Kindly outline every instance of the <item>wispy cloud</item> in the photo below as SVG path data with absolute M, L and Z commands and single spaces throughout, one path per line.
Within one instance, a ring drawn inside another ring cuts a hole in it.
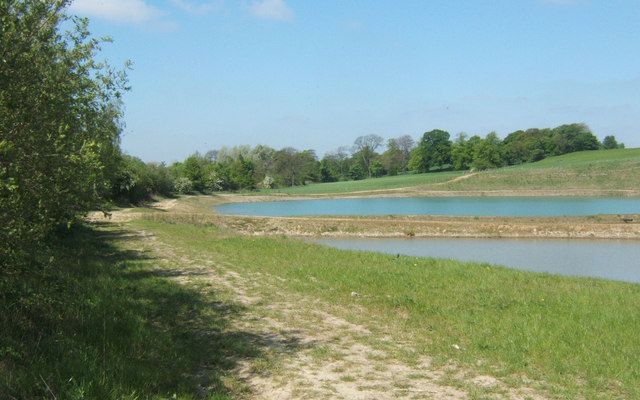
M 215 0 L 200 2 L 196 2 L 188 0 L 169 0 L 172 4 L 184 11 L 191 14 L 204 14 L 221 9 L 223 6 L 223 0 Z
M 253 15 L 258 18 L 280 21 L 286 21 L 291 20 L 294 16 L 293 12 L 285 2 L 284 0 L 254 0 L 249 6 L 249 12 Z
M 74 0 L 70 6 L 69 10 L 74 13 L 81 15 L 103 19 L 115 22 L 132 23 L 144 23 L 158 18 L 163 14 L 160 10 L 148 4 L 143 0 Z

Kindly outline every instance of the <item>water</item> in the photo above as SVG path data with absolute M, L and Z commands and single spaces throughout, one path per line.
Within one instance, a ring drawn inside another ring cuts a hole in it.
M 356 250 L 373 251 L 414 256 L 441 258 L 495 264 L 528 271 L 543 272 L 565 275 L 594 277 L 640 283 L 640 242 L 630 241 L 554 240 L 516 239 L 421 239 L 320 239 L 315 242 L 337 248 Z
M 547 216 L 579 216 L 605 214 L 640 214 L 640 198 L 560 197 L 404 197 L 400 198 L 354 198 L 284 201 L 224 204 L 216 207 L 217 211 L 223 214 L 240 215 L 266 216 L 356 215 L 361 216 L 384 215 L 438 215 L 461 216 L 520 216 L 524 217 Z

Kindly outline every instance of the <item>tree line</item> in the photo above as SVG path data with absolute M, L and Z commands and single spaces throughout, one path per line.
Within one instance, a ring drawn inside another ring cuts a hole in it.
M 402 174 L 455 170 L 483 170 L 538 161 L 547 157 L 588 150 L 623 148 L 613 135 L 606 136 L 601 143 L 585 124 L 575 123 L 551 128 L 518 130 L 501 139 L 493 132 L 483 136 L 460 133 L 452 140 L 449 132 L 437 129 L 425 132 L 417 143 L 409 134 L 386 140 L 376 134 L 357 137 L 352 146 L 341 147 L 319 158 L 313 149 L 299 150 L 289 147 L 277 150 L 267 145 L 223 147 L 203 153 L 196 152 L 179 162 L 168 165 L 153 162 L 145 163 L 135 157 L 124 155 L 113 183 L 113 198 L 120 201 L 137 202 L 156 194 L 164 195 L 262 189 L 302 185 L 310 183 L 344 181 Z

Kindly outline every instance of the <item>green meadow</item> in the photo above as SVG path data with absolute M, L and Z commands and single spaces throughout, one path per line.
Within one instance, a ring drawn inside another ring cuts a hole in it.
M 417 187 L 428 185 L 442 184 L 464 174 L 463 172 L 444 172 L 421 174 L 408 174 L 366 179 L 355 181 L 349 181 L 309 184 L 307 185 L 276 189 L 264 189 L 259 191 L 260 194 L 281 194 L 302 195 L 325 194 L 342 194 L 351 192 L 380 190 Z
M 478 190 L 556 190 L 560 191 L 568 189 L 591 190 L 637 190 L 640 186 L 640 149 L 636 148 L 577 152 L 555 157 L 550 157 L 541 161 L 479 172 L 464 179 L 456 179 L 470 172 L 439 172 L 402 175 L 353 181 L 312 184 L 284 189 L 262 190 L 260 194 L 272 194 L 281 193 L 294 195 L 342 194 L 351 192 L 406 188 L 413 190 L 453 190 L 457 191 Z

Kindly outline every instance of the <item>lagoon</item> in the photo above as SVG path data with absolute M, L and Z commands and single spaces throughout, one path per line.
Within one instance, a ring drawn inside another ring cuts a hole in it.
M 523 270 L 573 276 L 593 277 L 640 283 L 640 242 L 635 241 L 595 240 L 480 239 L 420 239 L 318 239 L 313 242 L 341 249 L 372 251 L 413 256 L 452 259 L 464 261 L 495 264 Z
M 234 203 L 220 205 L 215 207 L 217 211 L 223 214 L 257 216 L 308 216 L 331 215 L 373 216 L 378 215 L 427 215 L 474 216 L 531 217 L 582 216 L 604 214 L 640 214 L 640 198 L 580 197 L 393 197 L 389 198 L 350 198 Z

